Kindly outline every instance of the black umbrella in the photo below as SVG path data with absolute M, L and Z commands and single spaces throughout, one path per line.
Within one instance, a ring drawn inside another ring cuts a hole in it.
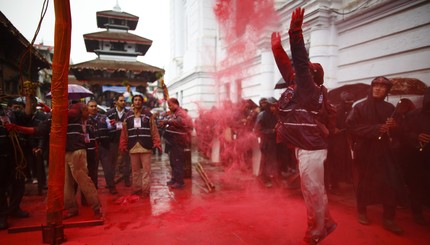
M 251 109 L 253 109 L 259 106 L 251 99 L 248 99 L 244 101 Z
M 344 92 L 348 92 L 353 95 L 352 96 L 353 101 L 356 101 L 364 98 L 368 96 L 369 94 L 370 85 L 361 83 L 358 83 L 354 84 L 349 84 L 333 89 L 328 92 L 328 100 L 333 104 L 338 104 L 342 103 L 343 99 L 342 100 L 341 94 Z

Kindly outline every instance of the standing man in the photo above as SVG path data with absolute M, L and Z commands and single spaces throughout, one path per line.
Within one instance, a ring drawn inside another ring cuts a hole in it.
M 25 218 L 29 217 L 29 213 L 21 209 L 20 205 L 25 192 L 25 174 L 24 176 L 22 165 L 20 165 L 18 157 L 15 157 L 14 151 L 19 149 L 14 149 L 12 142 L 12 137 L 9 136 L 7 125 L 11 125 L 11 123 L 20 123 L 20 118 L 25 117 L 24 113 L 19 111 L 9 111 L 0 105 L 0 230 L 7 229 L 9 226 L 7 221 L 9 217 Z
M 279 109 L 280 113 L 280 123 L 277 129 L 277 136 L 280 141 L 288 144 L 293 145 L 298 164 L 301 180 L 301 187 L 304 199 L 307 209 L 308 228 L 305 235 L 304 242 L 308 244 L 315 244 L 319 242 L 332 232 L 333 232 L 337 225 L 331 217 L 327 204 L 327 197 L 324 186 L 324 164 L 327 154 L 327 127 L 318 120 L 324 111 L 324 93 L 323 88 L 318 85 L 323 85 L 324 77 L 324 72 L 320 64 L 310 62 L 308 56 L 304 43 L 302 31 L 302 25 L 304 14 L 304 9 L 298 8 L 292 13 L 291 22 L 289 32 L 291 50 L 295 73 L 295 81 L 296 85 L 291 100 L 281 97 L 280 101 L 289 101 L 286 103 L 280 103 Z
M 260 167 L 262 179 L 264 182 L 265 186 L 269 188 L 273 185 L 272 181 L 277 177 L 278 173 L 278 169 L 276 142 L 276 131 L 275 127 L 277 123 L 277 117 L 275 114 L 277 107 L 277 101 L 270 97 L 267 101 L 268 105 L 267 109 L 260 112 L 257 117 L 254 130 L 256 134 L 260 139 L 260 147 L 262 155 Z
M 118 193 L 115 186 L 114 179 L 114 170 L 111 163 L 110 156 L 109 148 L 110 140 L 108 133 L 107 117 L 99 113 L 98 114 L 97 103 L 95 100 L 91 100 L 86 104 L 88 105 L 89 115 L 88 123 L 95 129 L 95 134 L 97 149 L 97 151 L 93 159 L 95 160 L 94 164 L 88 163 L 89 169 L 89 174 L 93 180 L 97 181 L 98 173 L 98 161 L 100 160 L 101 164 L 103 168 L 106 185 L 112 195 Z M 97 189 L 97 182 L 95 182 Z
M 121 134 L 120 145 L 120 150 L 123 152 L 128 152 L 131 160 L 132 174 L 133 194 L 137 194 L 148 197 L 150 189 L 151 161 L 152 151 L 153 148 L 158 148 L 161 153 L 161 147 L 160 138 L 157 125 L 155 121 L 155 116 L 150 111 L 143 107 L 143 96 L 139 95 L 132 96 L 133 111 L 128 111 L 125 117 Z
M 404 139 L 402 143 L 403 166 L 403 170 L 406 183 L 409 189 L 410 197 L 410 205 L 415 223 L 425 226 L 429 226 L 429 221 L 425 219 L 424 211 L 425 203 L 429 203 L 430 199 L 430 145 L 430 88 L 427 88 L 424 94 L 422 108 L 417 109 L 407 114 L 402 127 L 403 137 Z
M 79 211 L 75 196 L 75 184 L 76 182 L 84 195 L 86 200 L 93 210 L 95 219 L 99 219 L 102 218 L 101 207 L 97 191 L 93 182 L 88 175 L 86 150 L 89 137 L 86 125 L 89 114 L 87 105 L 79 102 L 80 103 L 72 104 L 68 114 L 67 136 L 66 143 L 66 168 L 64 194 L 64 204 L 65 208 L 68 212 L 63 218 L 69 218 L 78 215 Z
M 185 155 L 184 150 L 190 146 L 191 142 L 192 120 L 184 109 L 179 106 L 179 101 L 175 98 L 171 98 L 166 102 L 168 102 L 168 106 L 171 113 L 170 118 L 166 120 L 161 122 L 165 129 L 165 138 L 169 143 L 170 147 L 169 154 L 169 159 L 172 170 L 172 179 L 166 183 L 174 189 L 183 189 L 185 185 L 184 182 L 184 173 Z
M 110 151 L 111 165 L 114 176 L 118 166 L 118 172 L 120 172 L 120 166 L 116 165 L 122 165 L 122 178 L 126 186 L 128 187 L 131 185 L 130 178 L 130 160 L 128 154 L 120 152 L 119 148 L 119 144 L 123 123 L 125 119 L 125 114 L 129 111 L 125 107 L 126 104 L 124 95 L 120 95 L 115 98 L 115 107 L 107 111 L 107 116 L 109 120 L 110 120 L 108 124 L 109 129 L 110 143 L 109 149 Z M 120 158 L 123 163 L 117 164 L 119 158 Z
M 391 142 L 396 132 L 397 124 L 393 117 L 394 106 L 384 100 L 392 86 L 391 81 L 385 77 L 377 77 L 371 81 L 371 93 L 365 101 L 361 102 L 354 106 L 346 121 L 347 128 L 353 137 L 354 165 L 354 173 L 358 178 L 358 183 L 356 183 L 358 222 L 364 225 L 370 224 L 367 214 L 367 206 L 373 204 L 383 204 L 383 224 L 384 228 L 394 233 L 399 234 L 403 233 L 403 229 L 398 226 L 394 221 L 399 192 L 403 189 L 404 185 L 399 171 L 400 167 L 394 156 Z

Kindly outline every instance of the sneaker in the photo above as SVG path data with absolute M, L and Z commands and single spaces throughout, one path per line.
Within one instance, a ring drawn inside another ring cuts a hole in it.
M 103 214 L 100 208 L 98 210 L 97 208 L 94 212 L 94 219 L 98 220 L 102 220 L 104 219 Z
M 370 223 L 369 219 L 368 219 L 366 214 L 359 214 L 358 217 L 358 222 L 361 224 L 365 225 L 369 225 Z
M 333 232 L 337 227 L 337 223 L 334 223 L 334 222 L 330 225 L 326 225 L 326 230 L 327 236 Z
M 78 214 L 78 211 L 66 211 L 63 215 L 63 220 L 68 219 L 73 217 L 78 216 L 79 212 Z
M 176 183 L 170 186 L 172 187 L 170 188 L 175 189 L 183 189 L 185 186 L 185 184 Z
M 383 221 L 383 227 L 387 230 L 398 235 L 400 235 L 404 233 L 403 229 L 398 226 L 393 220 L 387 220 L 387 219 Z
M 29 212 L 21 210 L 22 209 L 19 209 L 15 211 L 10 214 L 11 217 L 20 218 L 28 218 L 30 216 L 29 213 Z

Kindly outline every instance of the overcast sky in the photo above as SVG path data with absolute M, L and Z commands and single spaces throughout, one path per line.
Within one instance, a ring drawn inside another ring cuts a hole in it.
M 119 5 L 122 11 L 139 17 L 139 21 L 136 30 L 130 32 L 136 35 L 152 40 L 153 44 L 144 57 L 138 57 L 139 61 L 161 68 L 166 69 L 168 62 L 170 50 L 169 37 L 169 4 L 170 0 L 118 0 Z M 72 32 L 71 61 L 75 64 L 94 59 L 97 57 L 94 53 L 88 53 L 86 50 L 83 35 L 89 33 L 104 31 L 104 29 L 98 29 L 96 22 L 96 11 L 112 10 L 116 4 L 117 0 L 70 0 L 72 23 Z M 44 0 L 0 0 L 0 10 L 23 35 L 30 43 L 33 38 L 35 32 L 40 18 Z M 54 0 L 49 0 L 49 6 L 43 21 L 41 29 L 36 39 L 35 43 L 43 42 L 44 44 L 53 46 L 54 42 L 54 27 L 55 23 Z

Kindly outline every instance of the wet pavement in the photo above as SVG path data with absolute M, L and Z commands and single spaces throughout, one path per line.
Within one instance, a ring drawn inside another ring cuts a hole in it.
M 170 178 L 170 168 L 167 155 L 153 156 L 152 167 L 151 192 L 149 197 L 139 198 L 131 195 L 131 187 L 125 187 L 123 182 L 117 183 L 118 195 L 111 195 L 104 185 L 103 176 L 99 177 L 99 193 L 105 218 L 103 225 L 69 228 L 64 229 L 66 241 L 61 244 L 167 244 L 285 244 L 300 244 L 306 229 L 306 211 L 300 189 L 294 187 L 284 179 L 277 181 L 271 188 L 267 188 L 258 178 L 252 175 L 252 171 L 233 167 L 227 168 L 204 159 L 193 153 L 193 164 L 200 162 L 215 188 L 211 193 L 193 166 L 192 178 L 185 180 L 185 188 L 181 190 L 171 189 L 165 184 Z M 319 244 L 430 244 L 430 227 L 424 227 L 413 223 L 409 210 L 405 208 L 398 208 L 396 221 L 406 232 L 401 236 L 393 234 L 383 229 L 381 216 L 382 211 L 380 206 L 371 206 L 367 212 L 372 223 L 366 227 L 356 222 L 355 201 L 351 184 L 341 184 L 342 193 L 337 195 L 329 194 L 329 207 L 332 215 L 338 223 L 338 228 Z M 46 218 L 45 208 L 46 194 L 38 196 L 36 184 L 27 184 L 27 192 L 22 203 L 22 208 L 30 212 L 30 218 L 22 219 L 10 218 L 9 223 L 12 229 L 27 227 L 35 227 L 44 225 Z M 0 232 L 0 245 L 16 244 L 43 244 L 41 231 L 10 233 L 5 230 Z M 92 210 L 82 205 L 79 216 L 65 220 L 64 224 L 81 224 L 92 219 Z M 430 221 L 430 211 L 426 209 L 426 216 Z

